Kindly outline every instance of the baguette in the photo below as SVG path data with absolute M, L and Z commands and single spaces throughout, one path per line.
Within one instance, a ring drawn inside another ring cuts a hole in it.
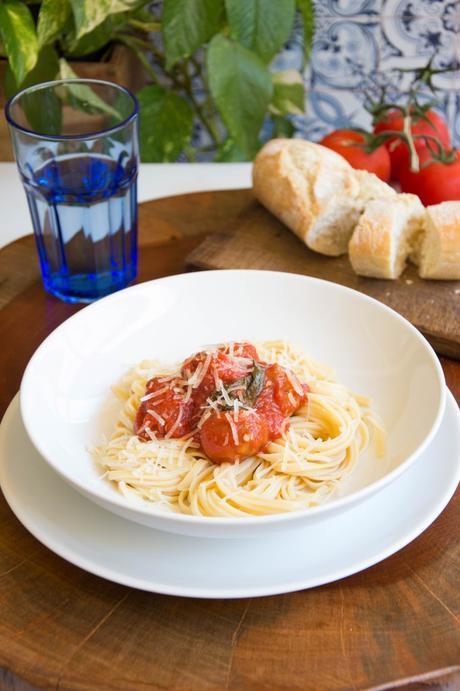
M 398 278 L 404 269 L 416 238 L 422 231 L 425 213 L 424 208 L 417 196 L 410 194 L 399 194 L 394 197 L 389 204 L 387 199 L 377 199 L 369 202 L 356 227 L 349 244 L 349 257 L 353 270 L 359 275 L 377 278 Z
M 424 227 L 424 231 L 414 253 L 413 260 L 418 266 L 420 278 L 431 279 L 451 280 L 460 279 L 460 201 L 448 201 L 439 204 L 427 207 Z
M 276 139 L 268 142 L 257 155 L 253 168 L 253 190 L 256 198 L 284 223 L 311 249 L 330 256 L 339 256 L 347 251 L 348 242 L 366 202 L 373 197 L 396 196 L 394 190 L 370 173 L 354 170 L 342 156 L 323 146 L 299 139 Z

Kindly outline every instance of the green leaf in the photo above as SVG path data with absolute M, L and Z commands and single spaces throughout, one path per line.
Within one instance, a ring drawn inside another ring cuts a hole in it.
M 308 62 L 313 42 L 315 23 L 315 16 L 313 0 L 297 0 L 297 6 L 301 13 L 303 22 L 304 48 L 304 63 Z
M 159 17 L 155 14 L 153 9 L 149 9 L 147 5 L 147 7 L 141 7 L 133 11 L 131 15 L 134 19 L 143 23 L 157 23 L 161 26 L 161 22 L 159 21 Z
M 76 29 L 76 37 L 77 39 L 88 33 L 104 22 L 110 15 L 135 9 L 146 3 L 139 0 L 70 0 L 75 21 Z
M 118 30 L 126 22 L 126 14 L 120 13 L 119 14 L 107 17 L 101 24 L 91 31 L 78 38 L 73 34 L 68 35 L 64 43 L 64 47 L 66 55 L 77 57 L 87 55 L 96 51 L 108 44 Z
M 238 162 L 242 161 L 247 160 L 248 156 L 247 152 L 242 148 L 229 136 L 220 147 L 216 155 L 214 160 L 217 162 Z
M 21 85 L 26 76 L 33 68 L 37 61 L 38 55 L 38 42 L 32 15 L 27 6 L 19 0 L 4 0 L 0 5 L 0 35 L 9 59 L 10 65 L 15 77 L 17 84 Z
M 290 36 L 293 26 L 295 14 L 295 0 L 225 0 L 228 20 L 232 37 L 249 49 L 257 53 L 265 62 L 269 61 L 281 48 Z
M 91 114 L 101 112 L 113 116 L 118 123 L 122 118 L 121 114 L 113 107 L 98 96 L 92 88 L 84 84 L 74 83 L 76 84 L 67 84 L 66 89 L 67 99 L 71 106 L 83 112 Z M 77 79 L 78 77 L 72 69 L 65 59 L 61 58 L 59 65 L 60 69 L 60 79 Z
M 14 75 L 9 64 L 8 63 L 5 73 L 3 86 L 5 94 L 6 99 L 8 99 L 16 93 L 18 89 Z
M 71 9 L 67 0 L 43 0 L 40 9 L 38 17 L 37 31 L 39 46 L 41 47 L 54 41 L 62 34 L 62 30 L 66 25 L 71 17 Z
M 249 405 L 253 405 L 263 389 L 265 381 L 265 368 L 258 363 L 253 359 L 253 371 L 248 383 L 246 394 L 247 402 L 248 400 Z
M 57 78 L 59 71 L 59 59 L 55 49 L 51 46 L 45 46 L 40 52 L 36 63 L 34 67 L 20 85 L 16 81 L 14 74 L 8 65 L 5 77 L 5 95 L 9 98 L 21 88 L 25 88 L 42 82 L 51 81 Z
M 239 44 L 219 34 L 210 43 L 207 54 L 207 69 L 210 92 L 232 140 L 241 153 L 240 160 L 251 159 L 257 151 L 259 145 L 258 136 L 272 96 L 273 88 L 270 72 L 259 57 Z
M 274 73 L 272 77 L 274 89 L 270 110 L 274 115 L 282 115 L 293 114 L 300 115 L 304 113 L 305 97 L 304 86 L 301 74 L 295 70 L 288 70 Z
M 275 116 L 273 120 L 272 138 L 292 138 L 295 132 L 295 128 L 291 121 L 285 116 L 281 117 Z
M 21 100 L 30 128 L 38 132 L 52 134 L 59 134 L 61 126 L 61 102 L 53 91 L 49 90 L 45 93 L 24 95 Z M 40 52 L 35 66 L 28 74 L 20 88 L 25 88 L 40 83 L 54 80 L 58 74 L 59 68 L 59 58 L 53 47 L 45 46 Z M 12 70 L 8 67 L 5 76 L 5 93 L 8 98 L 19 90 Z
M 223 0 L 164 0 L 162 19 L 162 30 L 165 47 L 166 61 L 166 68 L 170 69 L 179 59 L 190 56 L 193 52 L 206 42 L 220 29 L 224 14 L 224 7 Z
M 190 106 L 183 98 L 156 85 L 151 85 L 144 88 L 137 94 L 140 106 L 140 139 L 141 157 L 143 161 L 154 162 L 174 162 L 179 155 L 190 141 L 193 125 L 193 112 Z

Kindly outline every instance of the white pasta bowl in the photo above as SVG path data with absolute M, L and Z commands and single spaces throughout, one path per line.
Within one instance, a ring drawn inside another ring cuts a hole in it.
M 99 505 L 123 517 L 160 530 L 200 537 L 246 537 L 326 519 L 359 503 L 398 478 L 426 448 L 439 426 L 445 403 L 445 382 L 438 359 L 424 337 L 407 321 L 385 305 L 358 292 L 333 283 L 297 275 L 260 271 L 212 271 L 169 277 L 137 285 L 103 299 L 77 313 L 55 330 L 39 347 L 28 364 L 21 385 L 20 399 L 23 421 L 33 443 L 50 466 L 72 486 Z M 377 458 L 370 450 L 324 505 L 293 512 L 251 517 L 219 518 L 186 515 L 163 511 L 151 503 L 124 497 L 113 484 L 103 478 L 88 449 L 99 443 L 103 435 L 109 436 L 121 406 L 109 391 L 128 368 L 141 360 L 155 358 L 169 362 L 182 360 L 206 344 L 240 340 L 256 341 L 285 339 L 298 345 L 310 356 L 335 368 L 338 379 L 354 391 L 371 397 L 388 433 L 385 457 Z

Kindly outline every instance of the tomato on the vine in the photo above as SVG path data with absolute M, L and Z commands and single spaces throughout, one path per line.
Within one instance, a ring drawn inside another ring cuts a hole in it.
M 414 173 L 407 168 L 402 170 L 400 174 L 400 178 L 401 188 L 403 192 L 410 192 L 418 195 L 423 204 L 426 206 L 440 203 L 444 201 L 460 200 L 460 151 L 455 151 L 455 160 L 451 163 L 438 162 L 433 160 L 429 151 L 425 150 L 419 154 L 420 163 L 422 167 L 419 173 Z
M 414 139 L 415 149 L 419 155 L 427 148 L 427 140 L 418 136 L 425 135 L 436 138 L 443 148 L 450 149 L 450 135 L 448 126 L 443 117 L 435 111 L 430 109 L 424 112 L 425 121 L 419 114 L 411 114 L 411 132 Z M 407 143 L 397 137 L 390 137 L 385 142 L 391 161 L 391 177 L 396 180 L 400 178 L 403 171 L 407 171 L 410 167 L 410 153 Z M 373 126 L 376 135 L 391 131 L 404 132 L 404 115 L 398 110 L 391 110 Z M 433 140 L 428 140 L 435 152 L 437 147 Z
M 319 143 L 320 144 L 335 151 L 344 157 L 350 164 L 353 168 L 366 170 L 375 174 L 382 180 L 386 182 L 390 179 L 390 158 L 386 147 L 383 144 L 372 151 L 367 151 L 365 147 L 366 141 L 365 135 L 356 131 L 348 129 L 339 129 L 325 136 Z

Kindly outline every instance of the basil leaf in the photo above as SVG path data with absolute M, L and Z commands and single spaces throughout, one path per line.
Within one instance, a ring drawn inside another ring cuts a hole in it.
M 265 381 L 265 369 L 258 363 L 254 359 L 253 371 L 251 375 L 251 379 L 249 384 L 247 387 L 247 398 L 249 403 L 253 405 L 258 397 L 262 391 L 264 387 Z
M 28 7 L 19 0 L 4 0 L 0 5 L 0 35 L 12 70 L 17 84 L 20 86 L 28 73 L 32 70 L 38 60 L 38 42 L 32 15 Z
M 162 19 L 162 30 L 165 47 L 166 59 L 166 68 L 170 69 L 179 59 L 190 56 L 194 51 L 210 39 L 219 29 L 222 23 L 224 12 L 223 0 L 164 0 Z
M 263 123 L 265 114 L 271 99 L 273 89 L 270 72 L 258 56 L 239 44 L 219 34 L 212 39 L 207 52 L 207 68 L 210 91 L 231 139 L 239 154 L 239 160 L 252 159 L 259 147 L 258 136 Z
M 226 7 L 231 36 L 247 48 L 253 51 L 265 62 L 269 62 L 273 56 L 277 53 L 288 39 L 293 27 L 295 12 L 295 0 L 225 0 Z
M 137 94 L 140 106 L 140 136 L 141 156 L 143 161 L 154 162 L 174 162 L 190 141 L 193 125 L 193 112 L 190 106 L 183 98 L 156 85 L 151 85 L 144 88 Z

